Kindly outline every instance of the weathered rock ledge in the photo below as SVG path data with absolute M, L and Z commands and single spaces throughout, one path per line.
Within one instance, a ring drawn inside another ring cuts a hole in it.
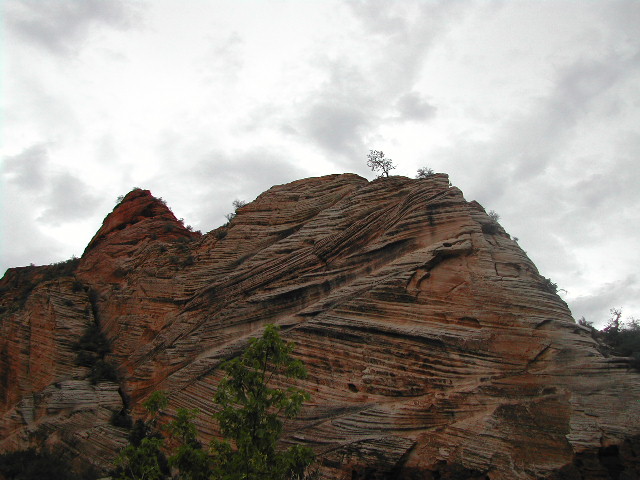
M 186 229 L 163 203 L 144 190 L 132 191 L 110 215 L 71 271 L 54 272 L 49 266 L 9 270 L 0 283 L 0 450 L 42 443 L 61 445 L 78 455 L 78 462 L 106 467 L 126 439 L 126 431 L 109 423 L 112 415 L 124 408 L 139 413 L 141 401 L 155 388 L 170 391 L 171 415 L 178 407 L 200 408 L 198 427 L 205 440 L 216 434 L 211 399 L 221 375 L 219 364 L 239 350 L 268 323 L 279 323 L 287 340 L 293 340 L 311 375 L 300 385 L 313 395 L 300 418 L 287 426 L 286 442 L 303 442 L 318 452 L 324 479 L 374 478 L 419 479 L 439 478 L 516 479 L 640 478 L 640 375 L 625 364 L 602 357 L 588 331 L 574 322 L 569 311 L 514 240 L 474 202 L 467 202 L 442 173 L 419 181 L 396 176 L 369 182 L 355 174 L 306 179 L 272 188 L 241 209 L 229 225 L 201 236 Z M 94 320 L 113 343 L 108 359 L 119 367 L 121 383 L 88 381 L 88 368 L 76 365 L 73 345 Z

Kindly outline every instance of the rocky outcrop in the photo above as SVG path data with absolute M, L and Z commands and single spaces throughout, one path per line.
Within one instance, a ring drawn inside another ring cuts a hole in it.
M 44 441 L 65 445 L 85 461 L 104 468 L 126 439 L 126 430 L 109 422 L 122 408 L 139 415 L 141 401 L 156 388 L 170 392 L 169 417 L 179 407 L 200 408 L 198 427 L 204 440 L 216 435 L 211 398 L 221 377 L 220 363 L 238 352 L 269 323 L 277 323 L 309 370 L 309 377 L 299 384 L 313 395 L 299 419 L 287 425 L 285 441 L 309 444 L 318 454 L 323 478 L 439 478 L 518 479 L 637 478 L 640 428 L 640 376 L 622 359 L 602 357 L 588 330 L 576 324 L 563 301 L 511 237 L 474 202 L 467 202 L 442 173 L 420 180 L 392 177 L 371 181 L 349 174 L 307 179 L 272 188 L 241 209 L 229 224 L 202 236 L 183 227 L 164 204 L 142 189 L 131 192 L 111 213 L 71 272 L 44 275 L 48 266 L 9 270 L 1 282 L 0 386 L 1 390 L 0 448 L 11 449 Z M 89 324 L 96 322 L 112 343 L 107 359 L 119 369 L 120 381 L 90 381 L 88 366 L 77 365 L 77 342 Z

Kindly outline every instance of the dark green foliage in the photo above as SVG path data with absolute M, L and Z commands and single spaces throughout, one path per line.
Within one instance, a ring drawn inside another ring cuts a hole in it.
M 113 271 L 115 277 L 120 278 L 125 278 L 130 271 L 126 269 L 121 267 L 117 267 L 114 272 Z
M 147 437 L 151 435 L 152 431 L 149 425 L 141 419 L 137 419 L 134 423 L 130 433 L 128 439 L 131 445 L 135 446 L 139 446 L 142 440 Z
M 96 354 L 98 357 L 102 357 L 108 353 L 110 353 L 110 348 L 109 343 L 97 324 L 98 323 L 90 323 L 81 338 L 75 343 L 73 347 L 75 351 L 82 351 L 82 350 Z
M 640 322 L 632 317 L 626 323 L 621 321 L 622 313 L 621 309 L 611 309 L 611 317 L 607 326 L 601 331 L 596 334 L 600 339 L 608 348 L 610 354 L 631 358 L 631 365 L 635 368 L 640 370 Z
M 117 480 L 163 480 L 169 478 L 170 470 L 166 456 L 163 452 L 164 446 L 164 439 L 157 429 L 158 416 L 161 410 L 167 407 L 168 401 L 166 395 L 162 392 L 155 392 L 143 404 L 150 416 L 148 421 L 137 420 L 134 425 L 129 437 L 130 444 L 121 451 L 115 460 L 116 469 L 113 476 Z
M 93 352 L 84 350 L 81 350 L 77 352 L 76 360 L 76 364 L 80 366 L 89 367 L 93 367 L 99 358 L 97 354 Z
M 193 255 L 189 255 L 182 257 L 179 255 L 169 255 L 169 263 L 177 266 L 183 268 L 191 266 L 195 263 L 195 259 Z M 187 248 L 187 252 L 189 251 Z
M 0 313 L 13 312 L 22 309 L 29 298 L 33 290 L 39 285 L 44 282 L 64 277 L 73 275 L 79 263 L 79 258 L 73 257 L 69 260 L 43 266 L 36 266 L 32 264 L 27 267 L 20 267 L 12 270 L 11 274 L 7 273 L 5 286 L 0 289 L 0 296 L 10 301 L 3 306 L 4 311 Z
M 630 357 L 635 357 L 636 359 L 640 359 L 640 327 L 637 323 L 630 327 L 621 329 L 616 336 L 611 342 L 614 348 L 620 355 Z
M 558 290 L 557 284 L 553 282 L 549 278 L 543 277 L 542 286 L 547 292 L 556 294 Z
M 592 322 L 588 322 L 583 315 L 579 320 L 578 318 L 578 324 L 589 328 L 593 328 Z
M 221 240 L 227 236 L 228 232 L 229 231 L 225 228 L 220 228 L 215 231 L 214 235 L 216 239 Z
M 295 387 L 290 387 L 285 390 L 268 386 L 270 380 L 275 374 L 294 379 L 305 378 L 306 371 L 302 362 L 292 357 L 294 345 L 282 341 L 277 327 L 268 324 L 261 338 L 251 340 L 249 346 L 241 356 L 226 363 L 223 368 L 228 374 L 219 386 L 214 400 L 223 408 L 213 416 L 218 420 L 224 440 L 213 441 L 214 479 L 242 480 L 303 478 L 304 472 L 314 459 L 313 453 L 308 447 L 295 446 L 283 451 L 276 448 L 283 429 L 282 418 L 293 418 L 298 414 L 304 401 L 309 399 L 309 394 Z
M 168 459 L 170 466 L 176 469 L 180 472 L 179 478 L 186 480 L 208 480 L 210 477 L 211 461 L 206 451 L 202 449 L 202 444 L 198 441 L 196 428 L 193 422 L 198 413 L 198 410 L 191 410 L 182 408 L 178 409 L 176 418 L 168 425 L 167 429 L 171 437 L 178 445 L 174 452 Z
M 189 445 L 180 445 L 169 459 L 169 465 L 179 471 L 178 479 L 183 480 L 210 480 L 211 463 L 210 458 L 206 451 L 200 447 L 196 447 Z
M 600 343 L 600 351 L 606 356 L 616 356 L 629 358 L 629 364 L 635 369 L 640 370 L 640 321 L 634 318 L 630 318 L 625 322 L 621 321 L 622 313 L 621 309 L 610 309 L 611 316 L 606 327 L 601 330 L 594 329 L 592 322 L 587 321 L 583 316 L 578 321 L 579 324 L 590 329 L 592 336 Z
M 115 383 L 119 382 L 119 375 L 117 369 L 114 364 L 110 362 L 103 359 L 98 359 L 91 369 L 89 376 L 91 383 L 95 385 L 101 381 L 110 381 Z
M 72 287 L 72 291 L 75 293 L 79 292 L 84 291 L 84 287 L 83 283 L 76 279 L 73 282 Z
M 97 306 L 99 301 L 100 301 L 100 295 L 98 291 L 93 289 L 89 289 L 88 294 L 89 300 L 91 305 L 94 312 L 94 315 L 97 310 Z
M 133 421 L 130 415 L 126 411 L 122 410 L 113 412 L 112 417 L 111 415 L 110 423 L 114 426 L 130 430 L 133 426 Z
M 111 351 L 109 343 L 107 339 L 100 329 L 97 323 L 90 323 L 80 340 L 73 345 L 73 349 L 77 352 L 76 363 L 79 365 L 92 368 L 88 376 L 93 385 L 101 381 L 106 381 L 119 382 L 119 377 L 116 366 L 112 363 L 106 360 L 105 357 Z
M 499 233 L 499 225 L 493 222 L 489 222 L 491 223 L 484 223 L 481 225 L 481 229 L 483 233 L 485 233 L 489 235 L 494 235 L 498 233 Z
M 162 438 L 150 437 L 143 438 L 139 446 L 130 445 L 121 451 L 115 461 L 117 469 L 113 476 L 117 480 L 163 480 L 169 477 L 169 470 L 166 458 L 162 452 L 163 442 Z
M 200 448 L 201 444 L 197 439 L 197 431 L 193 421 L 197 416 L 199 412 L 197 409 L 188 409 L 183 408 L 178 409 L 176 418 L 168 425 L 167 430 L 171 436 L 182 444 Z
M 45 451 L 38 452 L 34 448 L 26 450 L 5 453 L 0 455 L 0 477 L 10 480 L 80 480 L 80 477 L 73 473 L 69 464 L 62 455 Z M 87 480 L 95 478 L 94 476 L 90 476 L 84 475 Z
M 500 227 L 498 222 L 500 217 L 494 210 L 490 210 L 487 214 L 491 221 L 487 223 L 483 223 L 481 226 L 482 232 L 490 235 L 494 235 L 500 232 Z
M 73 257 L 68 260 L 55 263 L 47 266 L 44 274 L 44 280 L 50 280 L 67 276 L 73 275 L 80 261 L 77 257 Z
M 161 410 L 165 409 L 168 405 L 168 399 L 165 393 L 161 391 L 157 391 L 152 393 L 148 399 L 142 404 L 148 412 L 152 415 L 151 423 L 154 427 L 157 420 L 157 416 Z
M 188 239 L 184 238 L 186 237 L 182 237 L 176 241 L 177 245 L 177 250 L 183 253 L 187 253 L 190 252 L 190 246 L 188 243 Z
M 115 474 L 115 479 L 128 480 L 147 478 L 159 480 L 169 478 L 170 467 L 178 472 L 174 479 L 189 480 L 208 480 L 210 476 L 210 458 L 197 439 L 197 432 L 193 420 L 197 414 L 197 410 L 179 409 L 176 418 L 166 426 L 166 430 L 173 445 L 172 449 L 167 448 L 165 440 L 158 425 L 158 417 L 162 410 L 167 407 L 168 401 L 165 392 L 156 391 L 143 404 L 150 416 L 146 422 L 140 419 L 136 421 L 129 435 L 130 444 L 122 450 L 115 462 L 117 467 Z M 168 450 L 172 450 L 172 455 L 167 458 L 164 453 Z

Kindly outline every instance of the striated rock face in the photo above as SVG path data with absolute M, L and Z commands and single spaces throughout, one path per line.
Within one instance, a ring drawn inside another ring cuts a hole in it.
M 474 202 L 469 203 L 442 173 L 422 180 L 393 177 L 371 181 L 347 174 L 301 180 L 272 188 L 241 209 L 230 224 L 203 236 L 186 230 L 163 203 L 144 190 L 133 191 L 109 215 L 79 261 L 68 268 L 36 267 L 9 270 L 0 283 L 0 449 L 9 450 L 43 442 L 63 446 L 78 455 L 78 467 L 89 463 L 104 469 L 126 440 L 127 430 L 111 425 L 112 414 L 126 408 L 139 416 L 141 401 L 156 388 L 170 392 L 169 417 L 180 407 L 200 408 L 199 430 L 205 441 L 216 434 L 211 400 L 221 376 L 220 363 L 238 352 L 269 323 L 281 325 L 284 338 L 294 342 L 311 375 L 299 384 L 313 395 L 299 419 L 288 424 L 284 443 L 303 442 L 317 451 L 323 478 L 466 479 L 522 479 L 637 478 L 640 473 L 640 376 L 622 359 L 602 357 L 588 330 L 576 324 L 566 306 L 511 237 Z M 97 322 L 112 344 L 106 360 L 117 366 L 121 380 L 90 382 L 88 366 L 77 365 L 77 343 L 90 323 Z

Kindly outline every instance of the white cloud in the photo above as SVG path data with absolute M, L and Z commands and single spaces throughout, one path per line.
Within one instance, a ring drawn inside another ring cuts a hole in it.
M 436 114 L 437 108 L 429 103 L 417 92 L 410 92 L 401 96 L 396 103 L 396 108 L 399 113 L 399 120 L 403 120 L 407 121 L 414 120 L 414 121 L 427 120 L 431 118 Z
M 28 191 L 38 191 L 42 189 L 45 183 L 45 171 L 48 161 L 47 145 L 43 144 L 34 145 L 15 155 L 4 158 L 2 174 L 5 176 L 5 182 L 14 184 L 21 189 Z
M 306 176 L 348 171 L 373 176 L 365 164 L 368 149 L 381 149 L 399 165 L 395 172 L 412 176 L 418 166 L 448 172 L 467 197 L 501 213 L 503 225 L 520 240 L 542 272 L 563 287 L 575 313 L 586 304 L 594 316 L 608 300 L 633 305 L 638 230 L 640 126 L 640 5 L 636 2 L 522 2 L 334 0 L 319 2 L 181 2 L 170 0 L 147 2 L 52 0 L 10 0 L 3 3 L 7 49 L 4 89 L 3 185 L 5 237 L 2 267 L 18 262 L 56 261 L 82 250 L 117 196 L 139 185 L 166 199 L 179 217 L 205 231 L 222 224 L 234 198 L 250 200 L 270 186 Z M 628 298 L 606 295 L 611 286 Z M 41 244 L 51 245 L 48 261 Z
M 2 223 L 5 227 L 1 230 L 0 241 L 0 269 L 4 270 L 12 266 L 22 266 L 32 263 L 49 263 L 65 259 L 82 251 L 84 246 L 78 243 L 88 241 L 92 236 L 86 233 L 76 236 L 77 232 L 73 227 L 84 222 L 96 215 L 104 215 L 104 203 L 100 197 L 92 192 L 93 188 L 76 177 L 73 173 L 54 163 L 51 158 L 51 151 L 56 149 L 55 144 L 36 144 L 15 155 L 3 157 L 0 181 L 2 185 Z M 66 237 L 65 232 L 74 232 L 72 237 Z M 92 228 L 96 228 L 95 223 L 89 222 Z
M 571 303 L 573 313 L 576 318 L 585 317 L 586 320 L 594 323 L 597 328 L 601 328 L 606 325 L 612 308 L 620 308 L 623 312 L 623 318 L 630 316 L 634 316 L 638 318 L 637 312 L 640 311 L 640 290 L 640 281 L 636 275 L 629 275 L 628 277 L 602 285 L 596 290 L 588 294 L 574 298 Z
M 100 203 L 99 197 L 91 193 L 91 187 L 80 180 L 68 172 L 55 174 L 51 179 L 49 187 L 42 199 L 42 203 L 46 205 L 44 210 L 37 220 L 45 224 L 57 224 L 65 222 L 77 222 L 83 220 L 92 214 L 101 213 L 96 211 Z
M 308 137 L 327 150 L 329 154 L 334 153 L 339 153 L 352 158 L 364 149 L 362 138 L 364 130 L 373 119 L 357 106 L 339 102 L 327 102 L 313 105 L 308 111 L 301 123 L 305 124 Z
M 100 0 L 11 0 L 4 3 L 3 8 L 7 26 L 21 39 L 37 48 L 47 50 L 56 55 L 63 54 L 75 53 L 93 32 L 96 27 L 104 26 L 122 29 L 130 26 L 135 13 L 134 3 L 117 0 L 104 1 Z

